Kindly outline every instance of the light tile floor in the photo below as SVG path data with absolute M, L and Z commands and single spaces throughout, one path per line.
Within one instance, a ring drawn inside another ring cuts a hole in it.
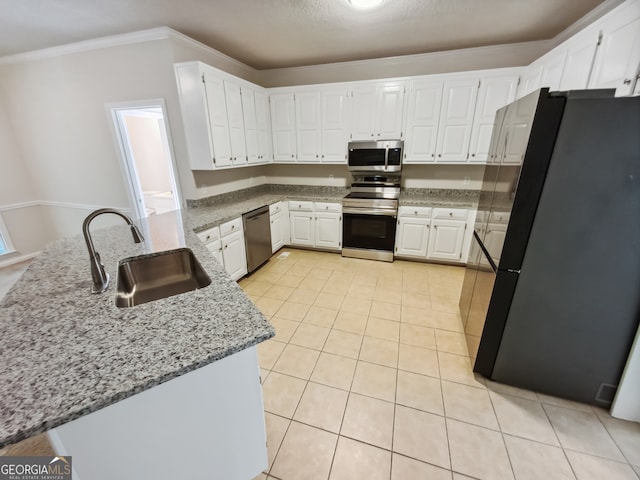
M 524 479 L 631 479 L 640 479 L 640 424 L 614 419 L 601 409 L 491 382 L 473 374 L 466 352 L 457 305 L 464 269 L 455 267 L 399 261 L 388 263 L 343 258 L 336 254 L 284 249 L 257 272 L 238 282 L 276 327 L 276 337 L 259 345 L 268 438 L 269 469 L 259 479 L 405 480 Z M 44 434 L 0 450 L 0 455 L 54 454 Z M 0 298 L 23 271 L 24 265 L 0 271 Z
M 517 479 L 640 479 L 640 424 L 611 418 L 605 410 L 491 382 L 472 373 L 457 307 L 464 270 L 458 267 L 400 261 L 389 263 L 343 258 L 336 254 L 287 249 L 280 251 L 258 271 L 238 283 L 275 326 L 276 337 L 258 346 L 262 376 L 268 438 L 269 468 L 259 479 L 312 480 Z

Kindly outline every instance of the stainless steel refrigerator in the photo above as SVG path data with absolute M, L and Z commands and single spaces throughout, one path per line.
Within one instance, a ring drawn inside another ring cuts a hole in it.
M 474 236 L 460 300 L 460 310 L 475 371 L 495 381 L 569 399 L 607 407 L 613 399 L 640 320 L 640 97 L 613 98 L 613 90 L 550 92 L 543 88 L 497 111 L 480 197 Z

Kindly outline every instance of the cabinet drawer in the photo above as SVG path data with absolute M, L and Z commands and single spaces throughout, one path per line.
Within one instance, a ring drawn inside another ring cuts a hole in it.
M 315 212 L 319 213 L 322 212 L 326 212 L 341 213 L 342 209 L 342 204 L 337 203 L 314 202 Z
M 490 216 L 489 217 L 489 223 L 506 224 L 509 222 L 510 214 L 509 212 L 499 212 L 495 211 L 497 212 L 491 212 Z
M 220 225 L 220 231 L 221 237 L 228 235 L 237 231 L 242 231 L 242 218 L 238 216 L 238 218 L 227 222 Z
M 213 227 L 203 231 L 196 234 L 201 241 L 206 244 L 207 243 L 215 241 L 220 239 L 220 232 L 219 227 Z
M 313 211 L 313 202 L 309 201 L 289 201 L 289 210 L 292 211 Z
M 432 207 L 412 206 L 400 206 L 398 210 L 398 215 L 404 217 L 422 217 L 427 218 L 431 217 L 432 211 Z
M 468 209 L 443 208 L 433 208 L 433 219 L 439 219 L 464 220 L 466 220 L 468 213 Z
M 282 202 L 278 202 L 269 205 L 269 211 L 270 215 L 273 215 L 281 212 L 282 210 Z

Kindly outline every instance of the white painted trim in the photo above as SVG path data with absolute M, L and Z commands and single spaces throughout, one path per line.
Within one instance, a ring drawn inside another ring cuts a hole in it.
M 18 255 L 19 256 L 13 255 L 9 258 L 0 262 L 0 268 L 7 267 L 16 264 L 21 263 L 25 261 L 30 260 L 36 257 L 42 253 L 42 251 L 37 251 L 28 254 Z M 19 252 L 13 251 L 14 255 Z M 10 254 L 11 252 L 6 253 Z
M 606 0 L 597 6 L 564 30 L 555 36 L 552 40 L 554 48 L 597 21 L 616 8 L 624 3 L 627 0 Z
M 126 134 L 120 131 L 120 121 L 118 117 L 118 112 L 122 110 L 131 110 L 142 109 L 150 107 L 161 109 L 164 123 L 163 141 L 166 141 L 166 148 L 168 149 L 170 158 L 170 173 L 173 178 L 171 179 L 175 189 L 174 193 L 177 198 L 179 208 L 184 208 L 184 200 L 182 194 L 179 173 L 176 162 L 176 156 L 172 140 L 171 127 L 165 100 L 162 98 L 156 98 L 104 104 L 105 109 L 110 121 L 109 123 L 118 156 L 120 160 L 120 166 L 124 182 L 127 187 L 127 194 L 132 212 L 137 212 L 137 217 L 143 217 L 140 214 L 134 192 L 136 188 L 130 182 L 138 180 L 137 173 L 130 174 L 129 169 L 135 170 L 135 166 L 130 160 L 129 156 L 125 150 L 124 142 L 126 138 Z M 141 188 L 138 184 L 137 188 L 141 193 Z
M 42 206 L 42 202 L 38 201 L 29 201 L 27 202 L 23 202 L 5 205 L 0 205 L 0 212 L 13 210 L 25 208 L 29 208 L 38 206 Z
M 27 52 L 3 57 L 0 57 L 0 65 L 28 62 L 90 51 L 100 49 L 158 40 L 169 39 L 171 29 L 167 27 L 159 27 L 150 29 L 117 35 L 102 37 L 84 41 Z
M 131 210 L 127 207 L 116 207 L 101 205 L 84 204 L 65 202 L 39 200 L 24 202 L 4 205 L 0 205 L 0 212 L 20 209 L 25 208 L 39 207 L 41 206 L 65 208 L 88 210 L 94 210 L 102 208 L 113 208 L 127 213 Z
M 190 37 L 168 27 L 163 27 L 168 29 L 169 38 L 174 42 L 183 44 L 200 51 L 204 54 L 217 57 L 220 61 L 225 62 L 237 68 L 243 69 L 249 77 L 252 77 L 259 71 L 254 68 L 247 65 L 229 56 Z

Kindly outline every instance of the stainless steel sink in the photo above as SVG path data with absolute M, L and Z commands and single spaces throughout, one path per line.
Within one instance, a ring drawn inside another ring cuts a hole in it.
M 187 248 L 181 248 L 172 250 L 124 259 L 119 262 L 118 270 L 116 304 L 119 308 L 129 307 L 165 298 L 208 286 L 212 281 L 200 264 L 191 250 Z

